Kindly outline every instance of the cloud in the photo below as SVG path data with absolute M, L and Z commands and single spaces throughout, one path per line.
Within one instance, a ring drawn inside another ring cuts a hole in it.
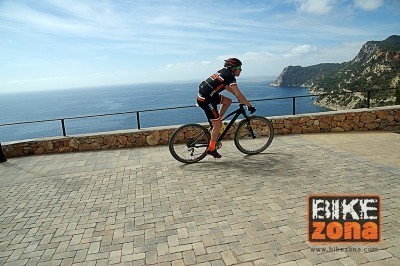
M 317 48 L 308 44 L 302 44 L 304 45 L 299 45 L 291 49 L 288 53 L 283 56 L 288 57 L 289 57 L 302 55 L 310 53 L 317 51 Z
M 275 74 L 288 65 L 307 65 L 324 62 L 342 62 L 351 59 L 360 47 L 342 46 L 343 42 L 360 42 L 381 39 L 396 32 L 398 23 L 392 13 L 397 8 L 390 8 L 390 13 L 385 13 L 389 8 L 383 8 L 374 14 L 374 23 L 365 24 L 365 10 L 372 10 L 387 5 L 399 6 L 399 0 L 323 0 L 243 1 L 185 1 L 181 0 L 155 1 L 139 0 L 135 1 L 123 0 L 118 1 L 106 0 L 43 0 L 35 2 L 24 0 L 0 0 L 0 36 L 7 36 L 0 43 L 1 54 L 0 83 L 4 84 L 8 80 L 15 80 L 6 84 L 23 87 L 33 86 L 42 87 L 47 82 L 49 87 L 90 85 L 89 82 L 103 84 L 136 82 L 169 80 L 200 79 L 223 66 L 223 60 L 229 57 L 239 57 L 245 64 L 242 76 L 252 75 Z M 222 5 L 229 16 L 220 16 L 217 11 Z M 56 78 L 40 79 L 53 76 L 68 77 L 61 80 Z M 92 72 L 100 73 L 101 77 L 92 75 Z
M 323 15 L 329 13 L 333 8 L 333 0 L 300 0 L 298 1 L 299 5 L 299 10 L 304 13 L 312 14 L 317 15 Z
M 308 44 L 302 44 L 288 49 L 286 53 L 281 53 L 279 52 L 273 53 L 262 51 L 250 51 L 234 55 L 243 61 L 244 67 L 243 77 L 277 75 L 283 70 L 283 68 L 289 65 L 296 65 L 307 66 L 322 63 L 341 63 L 349 61 L 355 57 L 363 43 L 361 42 L 347 42 L 336 45 L 338 46 L 322 47 L 324 46 L 318 47 Z M 221 56 L 219 61 L 226 58 L 226 56 Z
M 359 8 L 364 10 L 369 11 L 375 10 L 381 7 L 382 6 L 384 1 L 382 0 L 355 0 L 354 2 L 355 6 Z

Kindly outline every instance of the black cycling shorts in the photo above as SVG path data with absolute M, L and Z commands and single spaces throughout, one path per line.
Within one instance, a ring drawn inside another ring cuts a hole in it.
M 197 98 L 197 102 L 199 106 L 203 109 L 210 123 L 214 120 L 219 119 L 220 116 L 218 110 L 218 105 L 221 104 L 222 98 L 223 97 L 219 94 L 215 94 L 215 95 L 208 99 L 204 98 L 199 95 Z

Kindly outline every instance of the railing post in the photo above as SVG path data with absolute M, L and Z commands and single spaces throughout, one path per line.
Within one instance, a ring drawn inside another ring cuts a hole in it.
M 367 93 L 367 108 L 370 108 L 371 92 L 371 90 L 368 90 Z
M 295 115 L 296 113 L 296 97 L 292 97 L 292 114 Z
M 137 129 L 140 129 L 140 119 L 139 112 L 136 112 L 137 124 Z
M 65 123 L 64 119 L 61 119 L 61 123 L 62 127 L 63 136 L 66 137 L 66 132 Z

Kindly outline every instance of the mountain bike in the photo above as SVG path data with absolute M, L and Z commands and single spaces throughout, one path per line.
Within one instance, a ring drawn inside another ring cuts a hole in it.
M 257 116 L 248 116 L 245 111 L 244 104 L 239 104 L 239 108 L 225 116 L 222 120 L 223 121 L 232 116 L 234 116 L 217 139 L 216 148 L 218 149 L 222 147 L 221 142 L 232 126 L 234 129 L 234 135 L 233 137 L 236 148 L 243 153 L 250 155 L 258 154 L 265 150 L 272 142 L 274 135 L 273 123 L 265 117 Z M 169 150 L 172 156 L 177 160 L 183 163 L 194 163 L 199 161 L 206 157 L 206 153 L 211 136 L 211 126 L 208 128 L 199 124 L 187 124 L 180 127 L 174 131 L 169 140 Z M 241 114 L 244 118 L 236 124 L 234 124 Z

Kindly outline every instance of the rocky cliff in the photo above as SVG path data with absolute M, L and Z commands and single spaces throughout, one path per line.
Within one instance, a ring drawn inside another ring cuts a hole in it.
M 340 68 L 342 64 L 336 63 L 324 63 L 320 64 L 306 67 L 298 66 L 291 66 L 285 67 L 281 74 L 278 77 L 271 85 L 278 87 L 289 87 L 293 86 L 300 87 L 298 86 L 306 87 L 310 87 L 314 79 L 318 77 L 322 77 L 336 71 Z
M 348 94 L 340 95 L 338 94 L 326 96 L 320 96 L 315 103 L 319 105 L 335 109 L 342 109 L 364 107 L 367 95 L 364 91 L 373 90 L 371 94 L 371 101 L 373 105 L 379 105 L 400 104 L 400 36 L 394 35 L 382 41 L 370 41 L 364 44 L 355 58 L 351 61 L 339 64 L 320 64 L 308 67 L 294 66 L 290 66 L 285 68 L 273 84 L 275 86 L 303 86 L 310 87 L 311 92 L 318 94 L 349 92 Z

